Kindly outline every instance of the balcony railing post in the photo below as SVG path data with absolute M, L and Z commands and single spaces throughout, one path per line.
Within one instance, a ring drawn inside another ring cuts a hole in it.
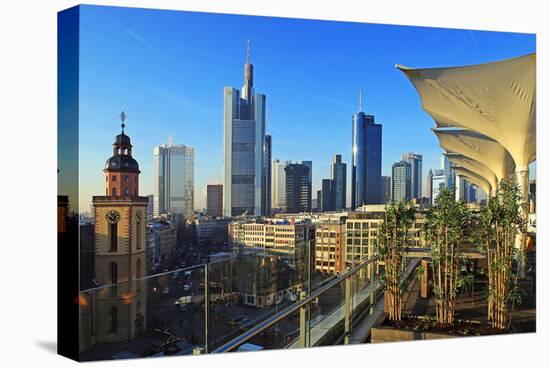
M 344 312 L 345 320 L 344 327 L 345 325 L 344 336 L 344 343 L 349 345 L 351 334 L 351 305 L 352 281 L 351 277 L 347 277 L 344 282 L 345 284 L 344 307 Z
M 370 314 L 374 314 L 375 296 L 375 289 L 376 277 L 375 266 L 376 262 L 374 262 L 370 268 Z
M 205 304 L 204 311 L 205 320 L 204 331 L 205 344 L 204 349 L 204 353 L 208 353 L 208 341 L 209 319 L 209 310 L 210 306 L 209 287 L 209 264 L 205 262 L 204 269 L 204 276 L 205 286 L 204 293 L 205 297 L 204 300 Z
M 309 347 L 309 304 L 307 304 L 300 308 L 300 326 L 299 347 L 303 348 Z M 302 291 L 300 294 L 300 299 L 303 300 L 306 298 L 306 292 Z

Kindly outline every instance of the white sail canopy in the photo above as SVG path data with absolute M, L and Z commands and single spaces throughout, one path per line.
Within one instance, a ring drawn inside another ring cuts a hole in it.
M 465 179 L 483 190 L 487 195 L 491 194 L 493 188 L 491 184 L 484 178 L 470 171 L 463 167 L 455 166 L 452 168 L 457 175 Z
M 515 165 L 511 156 L 501 144 L 491 138 L 470 130 L 460 129 L 432 129 L 438 138 L 441 147 L 448 152 L 455 152 L 476 161 L 481 162 L 490 169 L 499 182 L 504 178 L 509 178 L 514 175 Z
M 509 151 L 517 166 L 526 166 L 536 158 L 536 143 L 535 139 L 536 129 L 536 53 L 500 61 L 470 66 L 414 69 L 396 65 L 411 81 L 420 95 L 423 109 L 434 118 L 438 127 L 447 127 L 454 126 L 476 131 L 497 141 Z
M 492 171 L 488 167 L 482 163 L 471 159 L 462 155 L 452 152 L 447 152 L 444 154 L 448 157 L 449 161 L 456 165 L 464 168 L 484 178 L 490 183 L 492 188 L 496 188 L 498 185 L 498 181 L 496 177 Z

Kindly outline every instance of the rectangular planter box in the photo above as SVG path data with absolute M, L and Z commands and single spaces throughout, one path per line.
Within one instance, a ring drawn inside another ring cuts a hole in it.
M 457 337 L 461 337 L 462 335 L 449 334 L 429 332 L 401 329 L 385 326 L 376 326 L 371 329 L 371 343 L 393 342 L 402 341 L 421 340 L 440 339 L 444 339 Z

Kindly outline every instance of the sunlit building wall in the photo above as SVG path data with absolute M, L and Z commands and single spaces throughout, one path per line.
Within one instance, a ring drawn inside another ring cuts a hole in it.
M 194 149 L 184 145 L 167 144 L 153 147 L 153 193 L 154 197 L 153 202 L 154 206 L 153 211 L 153 216 L 158 217 L 164 214 L 182 214 L 186 216 L 192 216 L 194 209 Z

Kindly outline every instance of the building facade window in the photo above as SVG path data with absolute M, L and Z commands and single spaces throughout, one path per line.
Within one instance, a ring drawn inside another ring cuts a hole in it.
M 112 306 L 110 312 L 110 324 L 109 333 L 114 334 L 112 333 L 117 333 L 118 327 L 118 311 L 116 306 Z
M 118 227 L 117 223 L 109 223 L 109 246 L 110 244 L 109 251 L 112 252 L 117 252 L 118 239 L 117 232 Z
M 110 262 L 110 272 L 111 284 L 117 284 L 118 282 L 118 266 L 116 262 Z

